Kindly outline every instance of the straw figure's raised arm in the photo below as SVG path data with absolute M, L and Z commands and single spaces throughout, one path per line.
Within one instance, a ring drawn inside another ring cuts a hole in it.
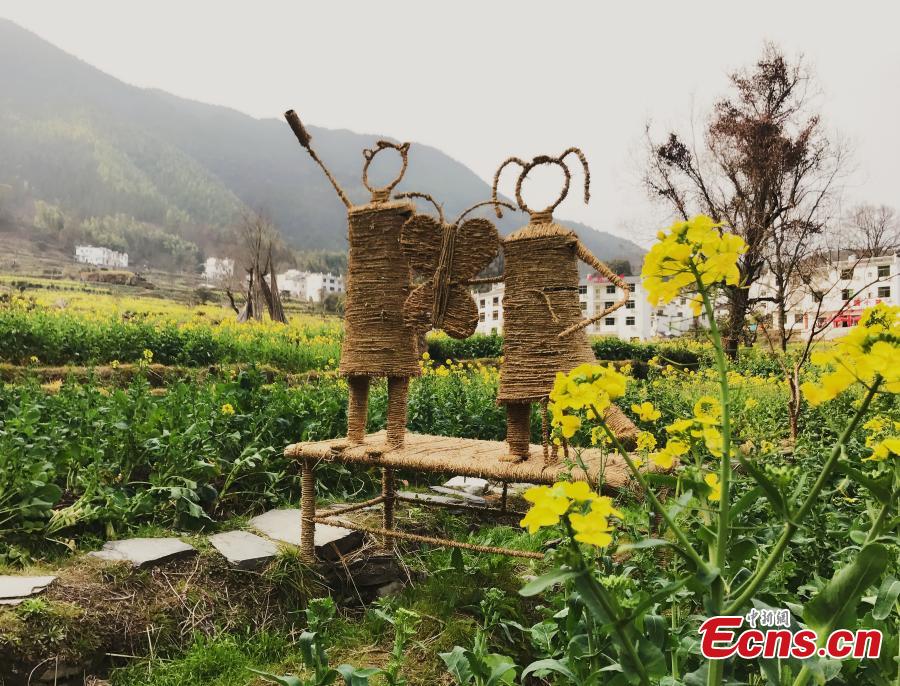
M 343 204 L 349 209 L 353 205 L 341 187 L 314 150 L 311 145 L 311 137 L 294 110 L 289 110 L 285 112 L 285 118 L 302 147 L 306 149 L 312 159 L 316 162 L 332 185 Z
M 595 315 L 567 328 L 558 334 L 558 338 L 564 338 L 600 320 L 612 312 L 620 308 L 627 303 L 631 295 L 630 286 L 617 274 L 595 256 L 590 251 L 579 239 L 576 248 L 578 258 L 604 276 L 622 291 L 622 296 L 609 307 Z

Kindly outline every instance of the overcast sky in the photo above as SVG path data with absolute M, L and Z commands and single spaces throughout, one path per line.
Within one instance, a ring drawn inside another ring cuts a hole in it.
M 385 135 L 438 147 L 489 181 L 500 161 L 510 155 L 557 154 L 573 144 L 585 150 L 592 168 L 593 198 L 586 207 L 575 192 L 557 213 L 630 238 L 644 239 L 668 213 L 649 202 L 639 182 L 644 123 L 651 121 L 658 134 L 671 127 L 686 128 L 693 111 L 702 114 L 727 87 L 727 73 L 757 59 L 765 40 L 777 41 L 791 56 L 802 52 L 816 71 L 822 92 L 821 109 L 827 126 L 853 142 L 855 170 L 844 200 L 900 205 L 900 3 L 896 2 L 649 2 L 617 3 L 545 1 L 366 2 L 180 1 L 85 0 L 81 1 L 0 0 L 0 15 L 17 22 L 66 51 L 127 82 L 233 108 L 256 117 L 278 117 L 291 106 L 310 124 Z M 550 171 L 525 190 L 534 207 L 555 193 L 558 182 Z M 510 173 L 503 190 L 511 193 L 514 176 Z

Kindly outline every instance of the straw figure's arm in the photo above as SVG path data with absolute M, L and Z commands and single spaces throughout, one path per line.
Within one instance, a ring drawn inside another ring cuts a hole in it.
M 298 116 L 294 110 L 289 110 L 284 114 L 287 121 L 302 147 L 304 147 L 313 159 L 323 171 L 337 193 L 340 199 L 348 209 L 353 205 L 335 179 L 311 146 L 311 136 L 306 130 Z
M 622 290 L 622 297 L 611 306 L 595 315 L 567 328 L 559 334 L 557 338 L 564 338 L 598 321 L 612 312 L 620 308 L 627 303 L 631 294 L 629 285 L 618 275 L 613 272 L 607 265 L 594 256 L 582 242 L 578 239 L 576 248 L 578 258 L 606 277 L 611 282 Z

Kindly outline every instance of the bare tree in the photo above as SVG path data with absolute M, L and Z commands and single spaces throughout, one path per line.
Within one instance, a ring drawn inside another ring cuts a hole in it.
M 734 357 L 753 301 L 748 288 L 758 280 L 766 263 L 767 248 L 776 230 L 782 233 L 786 257 L 791 251 L 788 246 L 797 242 L 789 236 L 818 232 L 828 219 L 829 205 L 846 152 L 830 140 L 814 110 L 810 92 L 813 76 L 800 57 L 791 63 L 776 45 L 766 44 L 762 56 L 752 69 L 731 74 L 732 93 L 716 103 L 705 123 L 701 142 L 693 134 L 689 140 L 672 131 L 663 143 L 654 142 L 647 126 L 648 160 L 645 181 L 648 190 L 684 219 L 701 212 L 728 225 L 743 237 L 749 248 L 739 261 L 742 284 L 725 288 L 729 313 L 724 329 L 727 351 Z
M 231 305 L 238 315 L 238 321 L 242 322 L 262 318 L 262 303 L 264 303 L 272 320 L 286 323 L 287 319 L 282 302 L 275 275 L 275 261 L 286 251 L 280 235 L 271 220 L 261 211 L 245 212 L 242 217 L 239 229 L 243 244 L 242 268 L 247 275 L 245 301 L 242 308 L 238 308 L 230 289 L 225 290 Z
M 849 212 L 845 222 L 845 239 L 847 247 L 860 255 L 868 257 L 876 257 L 896 253 L 900 248 L 900 220 L 895 209 L 889 206 L 883 205 L 860 204 L 856 206 Z

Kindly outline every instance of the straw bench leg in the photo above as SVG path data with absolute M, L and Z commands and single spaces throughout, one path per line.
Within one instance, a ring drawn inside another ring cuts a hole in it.
M 303 460 L 301 464 L 301 536 L 300 553 L 301 559 L 304 563 L 311 564 L 315 563 L 315 519 L 316 515 L 315 498 L 314 469 L 308 460 Z
M 394 529 L 395 486 L 393 469 L 385 466 L 382 470 L 382 490 L 383 512 L 383 529 L 390 531 Z M 388 537 L 383 537 L 383 545 L 387 547 L 392 543 Z

